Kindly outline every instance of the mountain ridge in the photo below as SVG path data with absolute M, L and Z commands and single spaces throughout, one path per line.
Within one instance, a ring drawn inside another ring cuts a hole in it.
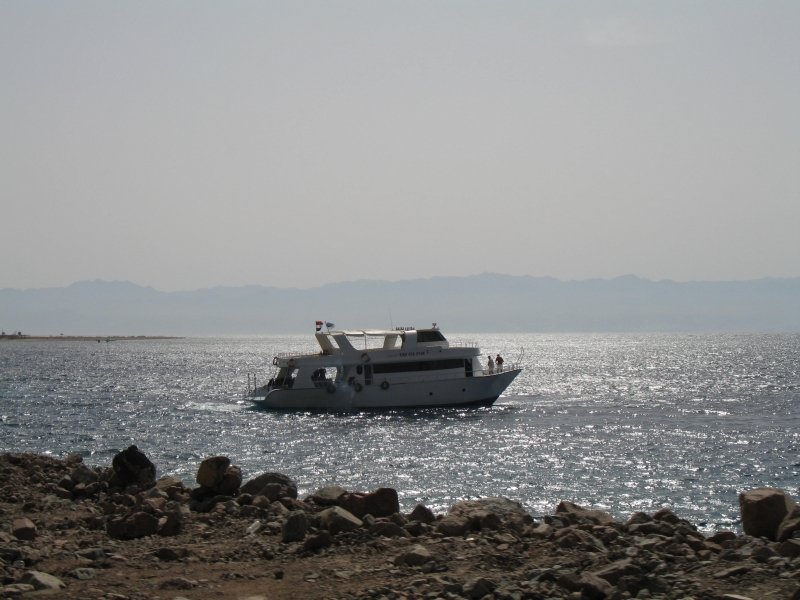
M 252 284 L 244 286 L 223 286 L 168 292 L 126 281 L 84 280 L 60 288 L 0 289 L 0 324 L 4 329 L 38 334 L 189 335 L 292 333 L 307 331 L 311 322 L 325 317 L 347 328 L 385 328 L 392 322 L 422 326 L 434 321 L 450 332 L 763 332 L 800 332 L 800 277 L 749 280 L 677 282 L 673 280 L 654 281 L 629 274 L 610 279 L 560 280 L 552 277 L 516 276 L 493 272 L 461 277 L 449 276 L 396 281 L 364 279 L 323 284 L 310 288 L 284 288 Z

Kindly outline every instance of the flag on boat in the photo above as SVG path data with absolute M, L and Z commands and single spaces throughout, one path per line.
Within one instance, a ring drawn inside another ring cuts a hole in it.
M 329 329 L 334 327 L 335 326 L 334 323 L 328 322 L 326 322 L 326 328 L 328 328 Z
M 320 332 L 323 326 L 323 322 L 321 321 L 316 321 L 316 332 Z

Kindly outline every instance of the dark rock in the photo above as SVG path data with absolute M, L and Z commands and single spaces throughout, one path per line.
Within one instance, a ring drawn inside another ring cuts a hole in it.
M 738 494 L 744 533 L 755 537 L 765 537 L 776 542 L 778 528 L 786 517 L 791 513 L 797 505 L 783 490 L 772 488 L 760 488 Z
M 305 538 L 309 527 L 308 519 L 305 513 L 301 511 L 295 511 L 288 516 L 282 527 L 282 541 L 285 543 L 301 541 Z
M 285 492 L 278 498 L 286 496 L 297 499 L 297 488 L 295 483 L 286 475 L 279 473 L 264 473 L 250 480 L 241 487 L 241 493 L 257 495 L 262 491 L 267 484 L 274 483 L 281 485 L 285 488 Z
M 110 537 L 118 539 L 133 539 L 156 534 L 159 527 L 159 520 L 155 517 L 145 512 L 137 512 L 127 517 L 119 517 L 108 521 L 106 525 L 106 531 Z
M 780 524 L 776 533 L 776 541 L 781 542 L 791 538 L 795 532 L 800 531 L 800 505 L 796 505 L 787 515 Z
M 742 565 L 714 573 L 713 577 L 718 579 L 727 578 L 732 576 L 744 574 L 750 571 L 751 569 L 749 566 Z
M 577 548 L 592 552 L 605 552 L 605 545 L 598 539 L 589 533 L 580 529 L 570 528 L 563 528 L 555 532 L 554 539 L 555 543 L 562 548 Z
M 182 516 L 179 510 L 173 510 L 169 511 L 165 511 L 162 517 L 158 520 L 157 529 L 157 533 L 162 536 L 175 536 L 180 534 L 182 530 Z
M 184 578 L 175 578 L 164 581 L 160 585 L 160 589 L 172 589 L 189 590 L 195 588 L 197 584 L 193 581 L 188 580 Z
M 393 522 L 380 520 L 375 522 L 369 529 L 369 531 L 372 535 L 388 537 L 409 537 L 410 534 Z
M 742 554 L 733 549 L 727 549 L 720 553 L 718 557 L 720 560 L 724 560 L 730 562 L 739 562 L 743 560 Z
M 357 517 L 360 518 L 367 514 L 370 514 L 377 518 L 388 517 L 400 510 L 398 496 L 396 490 L 389 488 L 380 488 L 367 494 L 359 493 L 351 493 L 343 495 L 339 500 L 339 505 L 346 510 Z
M 788 557 L 792 558 L 800 556 L 800 539 L 788 539 L 783 542 L 780 545 L 777 549 L 778 554 L 784 557 Z
M 196 477 L 196 482 L 200 485 L 207 488 L 214 489 L 221 483 L 230 464 L 230 458 L 223 456 L 213 456 L 203 460 L 200 465 Z
M 485 578 L 477 578 L 479 579 L 468 580 L 463 586 L 462 596 L 463 595 L 474 600 L 482 599 L 485 596 L 493 593 L 497 586 L 493 581 Z
M 23 518 L 14 519 L 12 523 L 12 532 L 13 536 L 20 540 L 31 541 L 35 540 L 38 535 L 36 527 L 33 522 L 28 519 L 23 517 Z
M 658 521 L 664 521 L 672 525 L 677 525 L 680 520 L 678 516 L 670 509 L 665 507 L 653 514 L 653 520 Z
M 76 484 L 84 483 L 82 484 L 88 485 L 94 483 L 98 480 L 98 475 L 90 468 L 84 464 L 80 464 L 70 473 L 70 480 Z
M 638 512 L 633 514 L 629 520 L 625 524 L 626 528 L 632 525 L 651 522 L 653 520 L 650 516 L 643 512 Z
M 280 484 L 276 483 L 268 483 L 262 489 L 259 493 L 259 495 L 267 497 L 271 502 L 275 502 L 279 500 L 286 495 L 287 491 L 286 487 Z
M 167 561 L 176 561 L 189 555 L 187 548 L 175 548 L 163 547 L 156 550 L 155 554 L 160 560 Z
M 418 521 L 422 523 L 429 524 L 433 523 L 436 519 L 432 511 L 427 507 L 422 504 L 417 504 L 410 514 L 408 519 L 411 521 Z
M 306 537 L 302 548 L 306 551 L 315 551 L 328 546 L 332 545 L 332 536 L 327 530 L 321 530 L 316 534 Z
M 716 532 L 712 535 L 706 538 L 706 542 L 717 544 L 721 544 L 722 542 L 731 540 L 735 540 L 737 536 L 734 532 L 723 530 Z
M 242 476 L 240 468 L 237 466 L 230 466 L 225 471 L 221 480 L 214 489 L 217 494 L 219 495 L 234 496 L 238 491 L 242 482 Z
M 533 522 L 532 517 L 524 509 L 520 503 L 501 497 L 492 497 L 474 501 L 465 501 L 459 502 L 452 506 L 448 512 L 449 515 L 461 516 L 468 518 L 471 522 L 471 526 L 480 526 L 480 521 L 486 513 L 493 513 L 499 517 L 503 523 L 516 517 L 521 517 L 527 525 Z
M 0 547 L 0 559 L 12 564 L 16 561 L 22 559 L 22 552 L 18 548 L 6 547 Z
M 320 488 L 312 495 L 308 499 L 319 505 L 326 506 L 338 505 L 339 499 L 341 496 L 348 493 L 346 489 L 339 486 L 327 486 Z
M 124 486 L 135 485 L 143 489 L 150 487 L 155 482 L 156 476 L 156 469 L 154 464 L 134 444 L 113 457 L 112 463 L 112 467 L 117 477 Z
M 653 521 L 649 522 L 631 525 L 626 527 L 629 533 L 640 533 L 646 535 L 655 534 L 667 537 L 670 537 L 674 535 L 675 530 L 673 526 L 666 522 L 660 521 Z

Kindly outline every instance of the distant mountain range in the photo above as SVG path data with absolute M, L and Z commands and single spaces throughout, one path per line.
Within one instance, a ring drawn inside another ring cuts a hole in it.
M 0 326 L 5 330 L 34 334 L 101 335 L 194 335 L 292 333 L 313 331 L 314 320 L 332 320 L 338 328 L 387 328 L 393 326 L 428 326 L 434 321 L 449 332 L 800 332 L 800 278 L 715 282 L 652 281 L 631 275 L 605 280 L 560 281 L 549 277 L 515 276 L 487 273 L 468 277 L 439 277 L 395 282 L 364 280 L 331 284 L 309 289 L 278 288 L 258 286 L 224 287 L 167 293 L 128 282 L 82 281 L 63 288 L 0 290 Z

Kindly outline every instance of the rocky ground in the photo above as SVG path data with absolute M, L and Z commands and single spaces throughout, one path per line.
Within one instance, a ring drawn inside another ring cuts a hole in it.
M 605 513 L 562 502 L 551 516 L 535 522 L 518 504 L 501 497 L 457 503 L 444 515 L 434 515 L 421 504 L 408 514 L 400 513 L 396 492 L 386 487 L 366 494 L 330 487 L 299 501 L 295 484 L 285 475 L 268 472 L 242 485 L 241 471 L 222 456 L 205 460 L 197 473 L 198 488 L 190 489 L 174 478 L 155 479 L 155 466 L 133 446 L 117 455 L 109 468 L 88 468 L 76 456 L 63 461 L 36 455 L 0 455 L 0 576 L 0 597 L 48 596 L 95 599 L 308 599 L 328 598 L 520 600 L 558 599 L 587 600 L 646 598 L 714 600 L 800 598 L 800 508 L 781 490 L 756 490 L 740 495 L 745 536 L 723 531 L 707 538 L 667 508 L 652 515 L 637 513 L 624 524 Z

